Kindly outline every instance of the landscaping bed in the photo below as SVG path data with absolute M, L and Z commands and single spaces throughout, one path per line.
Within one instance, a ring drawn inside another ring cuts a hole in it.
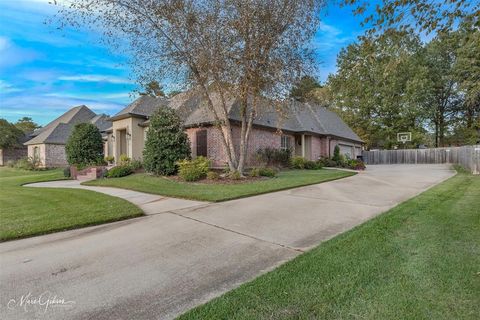
M 177 178 L 170 178 L 145 174 L 135 174 L 119 178 L 101 179 L 85 182 L 82 184 L 94 186 L 108 186 L 121 188 L 173 197 L 204 201 L 222 201 L 261 194 L 276 191 L 318 183 L 334 180 L 354 175 L 356 173 L 343 171 L 319 169 L 320 170 L 290 170 L 280 171 L 277 176 L 272 178 L 260 177 L 252 177 L 247 179 L 246 182 L 239 182 L 246 178 L 235 179 L 239 183 L 225 183 L 207 182 L 203 183 L 193 182 L 184 182 Z
M 237 184 L 251 183 L 253 182 L 264 181 L 269 179 L 271 178 L 265 177 L 260 176 L 258 177 L 247 176 L 249 175 L 246 176 L 239 179 L 234 179 L 227 177 L 221 177 L 214 179 L 212 179 L 204 178 L 191 183 L 206 184 L 224 185 Z M 185 182 L 181 177 L 177 176 L 166 176 L 165 178 L 175 182 L 181 183 Z
M 9 240 L 59 231 L 110 222 L 143 215 L 142 210 L 125 200 L 90 191 L 75 189 L 35 188 L 23 187 L 24 184 L 64 179 L 63 169 L 36 171 L 21 170 L 13 168 L 0 168 L 0 241 Z

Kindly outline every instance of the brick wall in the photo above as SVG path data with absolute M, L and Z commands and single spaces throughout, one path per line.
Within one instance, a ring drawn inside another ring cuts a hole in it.
M 318 136 L 312 136 L 311 141 L 311 160 L 316 160 L 320 158 L 321 156 L 326 155 L 326 151 L 325 154 L 323 148 L 325 138 Z
M 27 149 L 25 146 L 24 148 L 4 149 L 0 149 L 0 166 L 5 166 L 8 161 L 13 160 L 11 161 L 16 161 L 22 158 L 26 158 L 28 155 Z
M 65 147 L 65 145 L 47 144 L 45 146 L 45 166 L 48 167 L 64 167 L 68 165 L 66 158 Z
M 220 129 L 212 126 L 201 128 L 190 128 L 186 130 L 191 145 L 192 157 L 196 157 L 196 132 L 200 130 L 207 130 L 207 157 L 211 160 L 214 167 L 224 167 L 227 162 L 227 157 L 224 151 Z M 267 147 L 280 149 L 281 143 L 281 135 L 277 134 L 275 130 L 271 130 L 258 128 L 252 128 L 247 151 L 247 158 L 246 165 L 249 166 L 255 165 L 255 153 L 258 149 Z M 238 156 L 240 141 L 240 136 L 241 128 L 238 126 L 233 126 L 232 131 L 232 136 Z M 293 136 L 290 136 L 292 147 L 294 143 Z

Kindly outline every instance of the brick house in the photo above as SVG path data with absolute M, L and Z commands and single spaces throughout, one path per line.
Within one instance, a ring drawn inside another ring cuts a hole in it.
M 28 149 L 28 157 L 38 160 L 41 167 L 62 167 L 68 165 L 66 158 L 65 145 L 75 125 L 79 123 L 91 123 L 97 126 L 102 133 L 112 125 L 107 119 L 109 117 L 103 114 L 97 115 L 86 106 L 82 105 L 73 108 L 68 111 L 42 128 L 35 130 L 31 135 L 31 139 L 24 143 Z
M 341 153 L 353 158 L 361 154 L 362 140 L 342 121 L 338 115 L 321 106 L 293 101 L 284 109 L 286 114 L 280 115 L 275 105 L 267 99 L 261 99 L 258 115 L 253 124 L 252 130 L 248 144 L 247 157 L 247 165 L 254 165 L 255 159 L 254 154 L 258 149 L 268 147 L 283 149 L 290 148 L 294 155 L 302 156 L 311 160 L 315 160 L 322 156 L 332 156 L 335 145 L 339 145 Z M 212 160 L 213 166 L 222 168 L 226 163 L 226 156 L 221 141 L 221 129 L 214 125 L 214 117 L 202 95 L 193 91 L 188 91 L 179 94 L 170 99 L 142 96 L 109 119 L 112 123 L 112 127 L 106 130 L 105 151 L 105 156 L 114 156 L 116 161 L 124 153 L 132 159 L 142 159 L 145 139 L 149 124 L 149 118 L 157 108 L 169 107 L 177 111 L 184 122 L 184 128 L 190 140 L 193 157 L 203 155 Z M 226 104 L 228 111 L 228 116 L 232 124 L 232 133 L 234 144 L 238 147 L 240 138 L 239 103 L 234 99 L 227 99 Z M 220 109 L 220 98 L 214 94 L 212 100 L 215 107 Z

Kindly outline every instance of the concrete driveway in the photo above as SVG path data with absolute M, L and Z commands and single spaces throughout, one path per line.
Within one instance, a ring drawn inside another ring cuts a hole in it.
M 0 319 L 169 319 L 273 268 L 321 242 L 349 229 L 440 182 L 455 174 L 445 165 L 391 165 L 387 166 L 369 166 L 367 171 L 341 180 L 238 200 L 169 211 L 125 221 L 0 244 L 0 285 L 1 297 Z M 49 296 L 52 302 L 47 307 L 45 303 Z M 39 296 L 41 305 L 33 300 Z

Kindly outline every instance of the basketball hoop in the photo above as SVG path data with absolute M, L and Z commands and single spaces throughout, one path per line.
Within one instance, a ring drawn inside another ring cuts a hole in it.
M 402 142 L 404 144 L 412 140 L 412 136 L 411 132 L 400 132 L 402 133 L 397 133 L 397 140 L 398 142 Z

